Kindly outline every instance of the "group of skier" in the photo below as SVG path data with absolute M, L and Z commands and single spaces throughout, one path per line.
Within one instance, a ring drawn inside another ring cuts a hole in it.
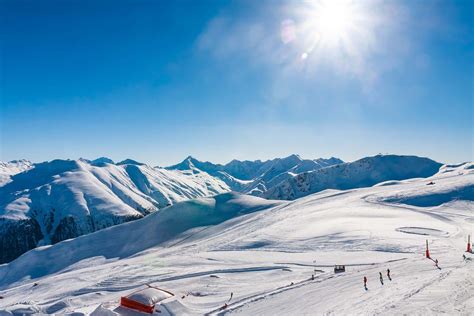
M 379 272 L 379 279 L 381 284 L 384 285 L 384 282 L 382 272 Z M 363 279 L 364 282 L 364 286 L 365 290 L 368 290 L 367 286 L 367 282 L 368 280 L 366 276 L 365 275 Z M 390 269 L 387 269 L 386 274 L 387 272 L 387 278 L 391 281 L 392 279 L 390 273 Z

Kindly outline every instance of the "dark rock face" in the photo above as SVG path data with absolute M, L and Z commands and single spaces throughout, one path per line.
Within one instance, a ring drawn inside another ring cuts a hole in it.
M 130 221 L 142 218 L 144 216 L 130 216 L 112 217 L 107 219 L 107 221 L 96 222 L 91 216 L 87 216 L 86 221 L 79 220 L 75 217 L 69 216 L 62 219 L 56 228 L 51 238 L 51 243 L 54 244 L 64 240 L 78 237 L 82 235 L 94 232 L 101 229 L 120 224 Z
M 15 259 L 24 253 L 38 246 L 38 243 L 45 237 L 37 220 L 33 218 L 26 220 L 12 220 L 0 218 L 0 226 L 2 229 L 0 232 L 0 264 L 7 263 Z M 51 227 L 46 225 L 45 229 L 48 230 L 48 235 L 50 234 L 51 243 L 54 244 L 70 238 L 75 238 L 85 234 L 91 233 L 104 228 L 142 218 L 144 216 L 114 216 L 98 221 L 89 215 L 84 219 L 79 219 L 70 215 L 61 219 L 55 229 L 51 232 Z
M 77 237 L 84 234 L 78 228 L 78 224 L 77 226 L 76 221 L 73 216 L 69 216 L 62 219 L 54 232 L 54 233 L 51 238 L 51 242 L 54 244 L 64 240 Z
M 25 252 L 36 247 L 39 241 L 44 237 L 41 231 L 40 225 L 38 223 L 35 219 L 31 219 L 15 221 L 4 219 L 0 219 L 0 227 L 2 227 L 2 232 L 0 232 L 0 264 L 10 262 Z

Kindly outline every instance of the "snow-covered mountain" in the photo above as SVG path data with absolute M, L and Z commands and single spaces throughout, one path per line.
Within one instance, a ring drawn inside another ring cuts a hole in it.
M 143 163 L 129 159 L 116 163 L 104 157 L 93 160 L 58 160 L 36 164 L 25 161 L 3 163 L 3 171 L 8 178 L 0 189 L 0 263 L 7 262 L 17 257 L 26 251 L 40 245 L 45 245 L 86 234 L 107 227 L 140 218 L 149 213 L 177 202 L 198 197 L 210 196 L 232 190 L 247 194 L 274 199 L 293 199 L 327 189 L 346 189 L 369 186 L 388 180 L 400 180 L 415 177 L 427 177 L 437 172 L 440 164 L 425 158 L 402 156 L 378 156 L 365 158 L 352 163 L 344 163 L 336 158 L 309 160 L 293 155 L 287 157 L 264 161 L 232 161 L 225 165 L 201 162 L 190 156 L 179 164 L 166 168 L 151 167 Z
M 127 160 L 117 164 L 113 164 L 102 158 L 91 162 L 83 159 L 77 160 L 57 160 L 36 164 L 32 168 L 11 177 L 10 182 L 0 187 L 0 263 L 8 262 L 28 250 L 40 245 L 44 245 L 75 237 L 117 224 L 140 218 L 149 213 L 177 202 L 193 198 L 213 195 L 229 191 L 229 187 L 223 182 L 203 172 L 192 172 L 154 168 L 131 160 Z
M 344 190 L 356 188 L 372 186 L 381 182 L 391 180 L 401 180 L 420 177 L 424 178 L 436 174 L 441 166 L 441 164 L 430 159 L 414 156 L 382 155 L 363 158 L 354 162 L 340 164 L 298 174 L 287 178 L 273 186 L 262 195 L 270 199 L 278 199 L 291 200 L 328 189 L 335 189 Z
M 19 160 L 15 160 L 7 162 L 0 161 L 0 186 L 1 186 L 11 181 L 11 179 L 10 181 L 11 176 L 29 169 L 32 168 L 33 164 L 30 161 L 23 159 Z
M 224 181 L 232 190 L 252 195 L 261 196 L 268 190 L 282 181 L 302 172 L 311 171 L 338 164 L 343 163 L 343 161 L 334 157 L 327 159 L 320 158 L 315 160 L 303 159 L 297 155 L 291 155 L 284 158 L 277 158 L 272 160 L 262 161 L 258 160 L 254 161 L 245 161 L 233 160 L 225 165 L 215 164 L 208 162 L 202 162 L 190 156 L 177 165 L 166 167 L 170 170 L 196 170 L 204 171 Z
M 255 197 L 231 193 L 181 202 L 139 220 L 119 225 L 57 244 L 32 250 L 8 264 L 0 265 L 0 311 L 5 309 L 6 315 L 35 313 L 89 315 L 131 315 L 131 311 L 118 307 L 119 298 L 149 284 L 168 290 L 176 294 L 158 306 L 154 315 L 220 315 L 226 313 L 250 315 L 325 315 L 424 314 L 467 315 L 472 312 L 474 281 L 472 272 L 474 257 L 466 251 L 467 234 L 471 234 L 474 217 L 474 170 L 472 162 L 455 166 L 444 166 L 432 177 L 386 182 L 375 186 L 344 191 L 327 190 L 292 201 L 270 201 Z M 334 264 L 345 264 L 345 273 L 334 274 Z M 425 240 L 429 241 L 431 259 L 424 258 Z M 363 285 L 363 277 L 368 277 L 367 290 Z M 391 279 L 387 278 L 386 270 L 391 269 Z M 378 280 L 382 272 L 384 285 Z

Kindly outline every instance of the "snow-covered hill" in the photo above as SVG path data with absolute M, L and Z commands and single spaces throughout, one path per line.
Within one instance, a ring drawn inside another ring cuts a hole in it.
M 204 172 L 190 172 L 155 168 L 129 160 L 116 164 L 108 163 L 104 158 L 90 162 L 84 159 L 76 160 L 57 160 L 38 164 L 24 172 L 12 176 L 10 182 L 0 188 L 0 263 L 8 262 L 28 250 L 40 245 L 44 245 L 75 237 L 117 224 L 140 218 L 149 213 L 177 202 L 193 198 L 213 195 L 230 190 L 226 184 Z
M 167 167 L 167 169 L 172 170 L 204 171 L 224 181 L 232 190 L 243 193 L 260 196 L 265 192 L 282 181 L 292 177 L 296 174 L 304 172 L 311 171 L 342 163 L 343 161 L 334 157 L 327 159 L 320 158 L 315 160 L 303 159 L 297 155 L 291 155 L 284 158 L 277 158 L 272 160 L 262 161 L 258 160 L 254 161 L 245 161 L 233 160 L 225 165 L 215 164 L 208 162 L 202 162 L 190 156 L 177 165 Z
M 363 158 L 354 162 L 339 164 L 316 170 L 302 173 L 289 177 L 275 185 L 263 194 L 265 198 L 291 200 L 327 189 L 337 189 L 344 190 L 371 186 L 389 180 L 402 180 L 411 178 L 426 177 L 432 176 L 438 172 L 441 164 L 430 159 L 414 156 L 382 155 Z
M 473 234 L 474 212 L 474 169 L 472 163 L 454 166 L 443 166 L 439 172 L 426 179 L 414 179 L 386 182 L 376 186 L 343 191 L 327 190 L 292 201 L 272 201 L 231 193 L 179 203 L 136 221 L 115 226 L 87 235 L 30 251 L 8 264 L 0 265 L 0 309 L 10 313 L 67 313 L 105 315 L 131 315 L 131 311 L 118 307 L 119 298 L 149 283 L 177 294 L 160 305 L 156 315 L 217 315 L 231 313 L 250 315 L 319 315 L 428 314 L 469 315 L 474 307 L 474 278 L 472 273 L 474 258 L 465 252 L 467 234 Z M 333 273 L 334 264 L 345 264 L 346 272 L 338 274 Z M 429 241 L 432 260 L 424 258 L 425 240 Z M 363 276 L 368 277 L 368 290 L 363 287 Z M 386 269 L 391 269 L 391 280 L 387 280 Z M 383 275 L 384 284 L 379 283 L 379 271 Z M 435 266 L 434 259 L 439 260 L 439 267 Z
M 29 169 L 32 168 L 33 164 L 30 161 L 23 159 L 19 160 L 15 160 L 7 162 L 0 161 L 0 186 L 2 186 L 10 181 L 11 176 Z

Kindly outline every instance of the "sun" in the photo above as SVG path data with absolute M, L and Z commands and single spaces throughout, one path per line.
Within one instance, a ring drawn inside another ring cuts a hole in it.
M 354 12 L 352 12 L 351 3 L 347 1 L 340 1 L 335 0 L 331 1 L 327 1 L 318 3 L 314 10 L 314 20 L 316 31 L 320 32 L 322 37 L 326 37 L 334 39 L 337 39 L 346 35 L 352 25 L 354 16 Z
M 300 20 L 301 22 L 299 32 L 305 47 L 301 57 L 303 59 L 309 58 L 316 50 L 323 51 L 329 51 L 333 53 L 337 51 L 348 53 L 354 53 L 358 46 L 363 44 L 366 39 L 364 37 L 370 26 L 368 23 L 367 13 L 360 1 L 352 0 L 315 0 L 311 1 L 307 1 L 300 12 Z
M 310 4 L 306 16 L 307 24 L 311 31 L 317 34 L 317 36 L 326 41 L 337 41 L 348 36 L 354 26 L 357 14 L 356 7 L 353 1 L 347 0 L 321 0 L 310 2 Z

